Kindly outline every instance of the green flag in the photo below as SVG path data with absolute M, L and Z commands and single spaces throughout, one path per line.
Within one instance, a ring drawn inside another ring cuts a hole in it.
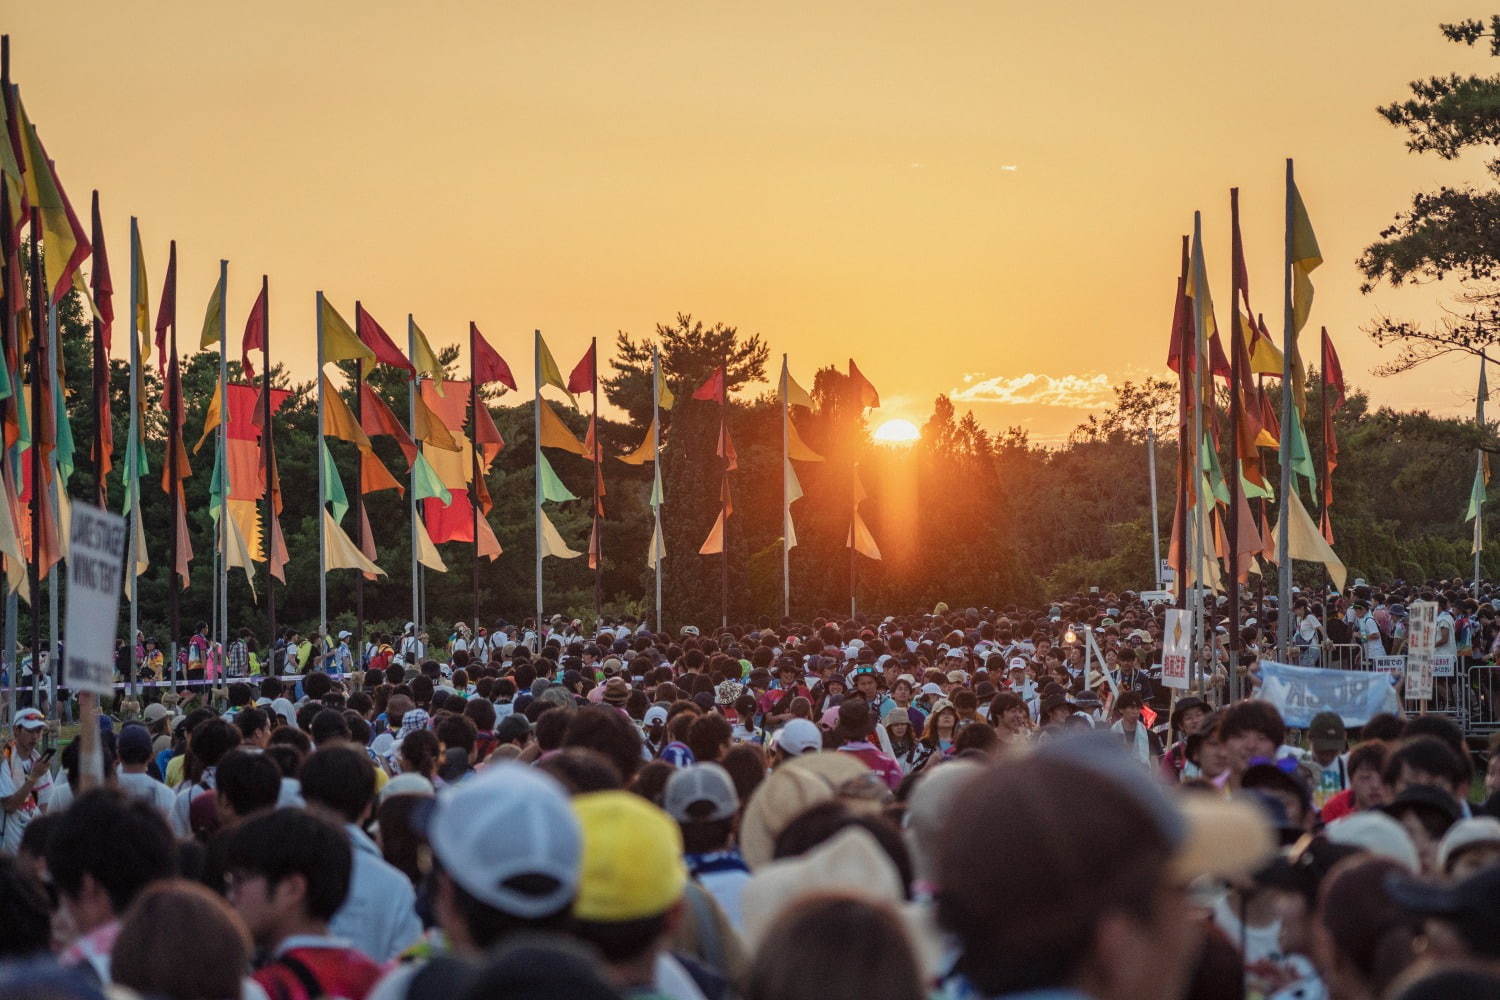
M 74 458 L 75 446 L 67 411 L 65 393 L 59 385 L 59 391 L 54 394 L 56 433 L 55 459 L 62 483 L 65 487 L 75 468 Z
M 439 499 L 445 507 L 452 503 L 452 495 L 428 461 L 423 453 L 418 451 L 413 467 L 413 490 L 416 499 Z
M 325 484 L 325 495 L 320 498 L 321 502 L 330 506 L 333 518 L 337 522 L 341 522 L 342 518 L 349 508 L 347 497 L 335 463 L 324 439 L 320 437 Z
M 222 340 L 223 301 L 225 292 L 223 271 L 214 288 L 206 309 L 200 340 L 200 350 L 218 350 Z
M 1477 466 L 1471 490 L 1471 494 L 1465 521 L 1471 521 L 1481 514 L 1486 497 L 1486 486 L 1483 473 L 1482 461 Z
M 1315 490 L 1316 474 L 1307 437 L 1301 421 L 1293 411 L 1292 457 L 1292 470 L 1306 481 L 1310 490 Z
M 215 458 L 210 485 L 209 511 L 216 524 L 221 514 L 226 493 L 224 453 L 219 440 L 216 436 Z
M 544 455 L 539 454 L 541 480 L 543 499 L 551 502 L 565 502 L 579 499 L 571 493 L 559 478 Z

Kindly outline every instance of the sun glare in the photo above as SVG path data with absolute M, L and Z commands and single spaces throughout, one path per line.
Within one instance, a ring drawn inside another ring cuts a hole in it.
M 902 419 L 893 419 L 885 422 L 875 431 L 873 436 L 876 441 L 888 444 L 904 444 L 916 441 L 919 437 L 919 430 L 912 422 Z

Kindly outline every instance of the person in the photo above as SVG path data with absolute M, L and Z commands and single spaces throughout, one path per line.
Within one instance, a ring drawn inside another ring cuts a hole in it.
M 329 933 L 329 923 L 346 900 L 354 857 L 347 834 L 335 825 L 297 808 L 284 808 L 249 819 L 235 831 L 227 851 L 228 899 L 267 959 L 252 977 L 271 1000 L 316 1000 L 323 997 L 363 1000 L 380 976 L 380 967 L 362 952 Z
M 1361 853 L 1337 863 L 1320 885 L 1313 926 L 1314 958 L 1329 995 L 1350 1000 L 1370 1000 L 1385 995 L 1389 986 L 1418 956 L 1421 943 L 1421 920 L 1396 903 L 1387 888 L 1390 879 L 1406 871 L 1400 863 L 1387 858 Z
M 1488 866 L 1458 883 L 1443 885 L 1405 875 L 1394 877 L 1387 883 L 1387 890 L 1398 905 L 1423 921 L 1428 955 L 1437 960 L 1474 960 L 1492 963 L 1500 960 L 1500 866 Z
M 1386 655 L 1385 647 L 1377 621 L 1370 611 L 1369 602 L 1361 599 L 1353 602 L 1355 636 L 1360 645 L 1367 668 L 1375 659 Z
M 18 858 L 0 854 L 0 966 L 41 955 L 49 955 L 52 941 L 51 905 L 41 880 L 33 876 Z
M 164 1000 L 239 1000 L 244 992 L 244 976 L 252 956 L 252 941 L 243 923 L 223 899 L 202 886 L 182 879 L 169 879 L 152 884 L 142 891 L 125 915 L 111 951 L 110 970 L 114 984 L 135 990 L 139 995 Z M 192 942 L 193 952 L 190 961 L 163 942 Z
M 843 702 L 837 709 L 838 723 L 834 733 L 840 742 L 839 752 L 849 754 L 860 760 L 885 782 L 893 791 L 899 787 L 906 773 L 896 761 L 868 740 L 873 726 L 870 704 L 862 698 L 856 698 Z
M 53 751 L 40 746 L 46 723 L 45 717 L 36 708 L 24 708 L 16 713 L 12 727 L 12 738 L 0 752 L 0 809 L 4 809 L 0 833 L 0 853 L 16 854 L 27 825 L 43 812 L 43 804 L 50 793 L 52 781 L 48 768 Z
M 887 713 L 883 721 L 890 753 L 897 762 L 904 774 L 909 774 L 915 765 L 919 743 L 915 733 L 907 710 L 898 707 Z
M 1134 691 L 1124 691 L 1115 703 L 1119 718 L 1111 728 L 1111 732 L 1119 736 L 1128 755 L 1146 767 L 1152 767 L 1161 755 L 1162 751 L 1159 738 L 1142 721 L 1144 702 L 1142 695 Z
M 1285 724 L 1278 710 L 1268 702 L 1255 699 L 1246 699 L 1228 706 L 1220 715 L 1217 730 L 1218 739 L 1224 743 L 1229 752 L 1230 775 L 1229 780 L 1231 788 L 1238 788 L 1240 779 L 1249 767 L 1258 763 L 1276 763 L 1287 759 L 1298 762 L 1304 754 L 1297 748 L 1285 745 Z
M 1199 767 L 1187 758 L 1187 741 L 1200 731 L 1209 713 L 1209 707 L 1202 698 L 1190 695 L 1178 699 L 1170 714 L 1170 730 L 1178 734 L 1179 739 L 1164 752 L 1161 763 L 1164 776 L 1172 783 L 1199 777 Z
M 1369 740 L 1354 747 L 1348 754 L 1345 769 L 1347 787 L 1329 798 L 1321 807 L 1320 816 L 1324 823 L 1329 823 L 1353 813 L 1379 807 L 1389 801 L 1388 790 L 1384 782 L 1383 773 L 1388 753 L 1387 745 L 1383 741 Z
M 1087 997 L 1096 1000 L 1178 996 L 1185 986 L 1202 931 L 1191 917 L 1185 884 L 1195 875 L 1227 876 L 1252 872 L 1275 848 L 1270 832 L 1255 805 L 1200 795 L 1178 798 L 1119 751 L 1118 740 L 1106 733 L 1057 736 L 1025 758 L 1002 760 L 964 784 L 956 798 L 936 857 L 937 921 L 953 942 L 952 988 L 960 995 L 979 997 Z M 1025 863 L 997 863 L 996 859 L 1025 859 Z
M 739 896 L 750 876 L 748 866 L 731 843 L 740 801 L 732 778 L 721 765 L 701 762 L 675 771 L 668 779 L 663 792 L 662 808 L 679 824 L 684 846 L 684 862 L 690 875 L 712 895 L 736 931 L 744 932 Z
M 251 668 L 250 646 L 253 641 L 249 628 L 242 628 L 234 640 L 230 642 L 225 655 L 225 673 L 228 678 L 242 678 L 250 676 Z
M 1446 790 L 1439 786 L 1426 784 L 1411 784 L 1401 789 L 1382 810 L 1401 824 L 1415 846 L 1423 872 L 1432 876 L 1438 872 L 1437 851 L 1440 842 L 1447 832 L 1461 817 L 1458 804 Z
M 799 718 L 792 718 L 777 731 L 772 741 L 773 759 L 773 766 L 786 760 L 810 753 L 816 752 L 822 749 L 822 738 L 818 727 L 810 720 Z
M 787 908 L 762 940 L 750 969 L 744 996 L 748 1000 L 835 1000 L 842 997 L 863 1000 L 922 1000 L 926 997 L 920 967 L 906 929 L 891 906 L 848 894 L 829 893 L 799 897 L 794 907 Z
M 174 873 L 173 835 L 165 819 L 152 805 L 129 799 L 116 789 L 105 787 L 84 792 L 58 817 L 45 846 L 47 872 L 57 892 L 61 919 L 77 936 L 59 956 L 62 965 L 89 969 L 101 984 L 110 982 L 110 953 L 120 929 L 120 919 L 139 893 L 153 881 L 168 878 Z
M 172 791 L 162 782 L 152 777 L 148 772 L 152 754 L 152 738 L 147 727 L 139 723 L 128 723 L 121 728 L 117 743 L 119 766 L 115 779 L 117 787 L 129 797 L 143 801 L 160 811 L 165 819 L 169 817 L 175 801 Z
M 366 1000 L 400 1000 L 427 994 L 426 983 L 461 974 L 459 969 L 485 953 L 504 947 L 510 939 L 565 933 L 579 882 L 582 847 L 580 826 L 565 791 L 552 777 L 519 763 L 497 762 L 467 781 L 444 790 L 425 819 L 424 831 L 431 848 L 433 867 L 429 880 L 431 910 L 450 952 L 445 956 L 398 965 L 383 977 Z
M 1436 856 L 1437 873 L 1451 882 L 1458 882 L 1486 867 L 1500 862 L 1500 821 L 1489 815 L 1462 819 L 1449 828 L 1438 845 Z
M 1345 790 L 1349 784 L 1347 754 L 1347 732 L 1341 716 L 1337 712 L 1325 711 L 1312 716 L 1306 732 L 1311 749 L 1310 761 L 1316 771 L 1317 783 L 1313 788 L 1313 804 L 1321 809 L 1332 796 Z
M 180 837 L 188 837 L 197 833 L 192 822 L 194 801 L 200 796 L 205 796 L 208 803 L 213 801 L 212 792 L 215 786 L 216 767 L 220 759 L 240 743 L 240 733 L 233 725 L 219 718 L 210 716 L 204 719 L 189 731 L 187 751 L 188 763 L 184 779 L 176 794 L 171 816 L 174 833 Z
M 352 869 L 345 898 L 329 921 L 329 931 L 379 963 L 393 958 L 422 935 L 412 884 L 399 870 L 385 861 L 379 849 L 361 827 L 375 804 L 376 793 L 374 767 L 362 750 L 345 745 L 320 749 L 307 758 L 300 771 L 301 793 L 310 811 L 331 823 L 340 824 L 352 847 Z

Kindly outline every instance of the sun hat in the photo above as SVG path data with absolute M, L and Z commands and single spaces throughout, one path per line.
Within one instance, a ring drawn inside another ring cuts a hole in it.
M 668 779 L 663 792 L 662 808 L 679 823 L 696 822 L 714 822 L 729 819 L 739 810 L 739 798 L 731 776 L 722 766 L 714 763 L 697 763 L 675 771 Z M 694 813 L 693 807 L 705 803 L 711 807 L 707 812 Z
M 572 804 L 582 835 L 582 860 L 577 897 L 572 916 L 581 921 L 600 923 L 622 923 L 656 916 L 670 909 L 682 896 L 687 878 L 682 859 L 682 836 L 678 825 L 665 812 L 633 793 L 610 790 L 576 796 Z
M 1462 819 L 1449 828 L 1438 845 L 1436 858 L 1438 871 L 1448 873 L 1450 861 L 1455 861 L 1458 855 L 1470 848 L 1486 844 L 1500 845 L 1500 819 L 1490 816 L 1479 816 Z
M 802 897 L 821 892 L 838 892 L 898 905 L 905 900 L 905 888 L 895 865 L 870 832 L 859 826 L 848 826 L 804 854 L 772 861 L 757 869 L 741 890 L 740 902 L 744 940 L 747 948 L 754 950 L 767 931 Z
M 881 808 L 882 803 L 864 798 L 860 782 L 874 774 L 860 759 L 848 753 L 833 751 L 819 751 L 792 758 L 777 768 L 759 785 L 742 811 L 739 835 L 742 856 L 752 870 L 772 859 L 776 838 L 789 823 L 812 806 L 839 798 L 854 807 L 867 801 L 872 811 Z
M 563 787 L 547 774 L 525 765 L 503 762 L 493 763 L 469 779 L 445 788 L 426 819 L 425 830 L 433 851 L 450 878 L 482 903 L 517 917 L 535 919 L 564 910 L 579 892 L 583 846 L 580 824 Z
M 605 703 L 616 706 L 623 705 L 628 699 L 631 692 L 629 684 L 621 677 L 610 677 L 603 686 L 604 690 L 602 698 Z
M 1418 853 L 1409 835 L 1399 822 L 1383 812 L 1373 811 L 1362 811 L 1337 820 L 1326 827 L 1325 834 L 1331 842 L 1359 847 L 1377 856 L 1394 860 L 1412 872 L 1420 872 L 1421 864 Z

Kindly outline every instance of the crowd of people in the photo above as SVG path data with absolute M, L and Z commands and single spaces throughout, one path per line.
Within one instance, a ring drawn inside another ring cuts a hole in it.
M 1350 722 L 1326 711 L 1295 733 L 1268 700 L 1226 701 L 1224 675 L 1238 668 L 1253 692 L 1269 615 L 1239 623 L 1245 654 L 1231 663 L 1226 642 L 1201 691 L 1175 693 L 1160 684 L 1163 611 L 1132 594 L 1081 595 L 1042 609 L 949 609 L 872 621 L 819 620 L 658 634 L 639 621 L 458 628 L 442 650 L 415 626 L 333 659 L 282 640 L 262 670 L 224 670 L 213 687 L 120 705 L 99 720 L 104 782 L 85 781 L 79 739 L 62 746 L 40 710 L 19 711 L 0 763 L 0 997 L 159 997 L 165 1000 L 479 1000 L 487 997 L 798 1000 L 1237 998 L 1359 1000 L 1500 997 L 1500 752 L 1478 757 L 1448 717 L 1382 715 Z M 1399 639 L 1400 607 L 1418 588 L 1310 601 L 1292 613 L 1359 629 L 1374 610 L 1383 648 Z M 1472 657 L 1496 622 L 1490 606 L 1433 588 Z

